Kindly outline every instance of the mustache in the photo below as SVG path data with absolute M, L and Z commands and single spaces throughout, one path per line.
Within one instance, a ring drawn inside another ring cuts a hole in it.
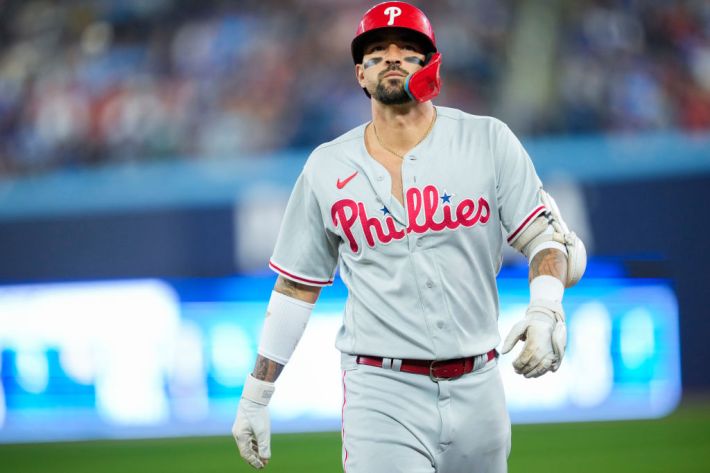
M 397 72 L 401 73 L 406 76 L 410 74 L 405 70 L 395 64 L 391 64 L 388 68 L 381 72 L 378 77 L 380 79 L 384 78 L 385 75 L 392 72 Z

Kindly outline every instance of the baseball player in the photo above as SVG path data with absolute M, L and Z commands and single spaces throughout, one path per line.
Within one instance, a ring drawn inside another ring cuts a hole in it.
M 246 381 L 233 430 L 241 456 L 255 468 L 264 468 L 271 456 L 268 406 L 277 378 L 298 343 L 322 287 L 332 284 L 338 261 L 348 296 L 336 345 L 342 353 L 343 386 L 342 459 L 346 473 L 421 473 L 506 472 L 510 445 L 510 424 L 497 363 L 499 338 L 496 276 L 500 267 L 503 239 L 529 258 L 531 302 L 523 319 L 514 326 L 501 348 L 507 354 L 519 340 L 525 344 L 512 366 L 524 377 L 536 377 L 558 369 L 564 355 L 566 335 L 562 301 L 564 288 L 577 283 L 586 266 L 586 253 L 580 240 L 566 227 L 552 198 L 546 194 L 525 150 L 507 126 L 498 120 L 431 104 L 439 91 L 441 54 L 437 49 L 434 32 L 424 13 L 408 3 L 391 1 L 376 5 L 365 13 L 351 46 L 356 78 L 371 102 L 372 120 L 315 149 L 308 159 L 290 197 L 270 265 L 279 276 L 269 301 L 254 371 Z

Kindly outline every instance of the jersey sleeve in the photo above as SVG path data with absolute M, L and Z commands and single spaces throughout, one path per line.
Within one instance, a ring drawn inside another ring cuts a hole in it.
M 497 169 L 496 178 L 496 190 L 499 215 L 509 243 L 539 215 L 545 211 L 540 194 L 542 183 L 537 175 L 530 157 L 514 133 L 504 123 L 499 123 L 498 131 L 494 140 L 495 157 Z
M 297 180 L 290 197 L 281 224 L 274 251 L 269 262 L 270 268 L 279 274 L 299 283 L 315 286 L 323 286 L 332 285 L 338 258 L 337 237 L 326 229 L 319 203 L 306 175 L 303 171 Z

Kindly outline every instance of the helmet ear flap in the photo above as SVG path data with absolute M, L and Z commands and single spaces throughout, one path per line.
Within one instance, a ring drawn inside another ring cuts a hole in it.
M 424 65 L 421 69 L 407 77 L 405 84 L 405 89 L 408 95 L 414 100 L 418 102 L 425 102 L 433 99 L 439 94 L 441 85 L 440 77 L 441 55 L 439 52 L 427 54 Z

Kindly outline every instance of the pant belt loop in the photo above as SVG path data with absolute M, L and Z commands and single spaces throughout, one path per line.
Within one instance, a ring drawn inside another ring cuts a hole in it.
M 480 369 L 486 364 L 487 360 L 487 354 L 480 354 L 482 355 L 477 355 L 474 360 L 473 372 L 474 371 L 476 371 Z
M 394 371 L 399 371 L 401 370 L 402 360 L 400 359 L 392 359 L 392 365 L 391 369 Z
M 392 367 L 392 361 L 394 361 L 390 358 L 383 358 L 382 363 L 382 368 L 387 369 L 391 369 Z

